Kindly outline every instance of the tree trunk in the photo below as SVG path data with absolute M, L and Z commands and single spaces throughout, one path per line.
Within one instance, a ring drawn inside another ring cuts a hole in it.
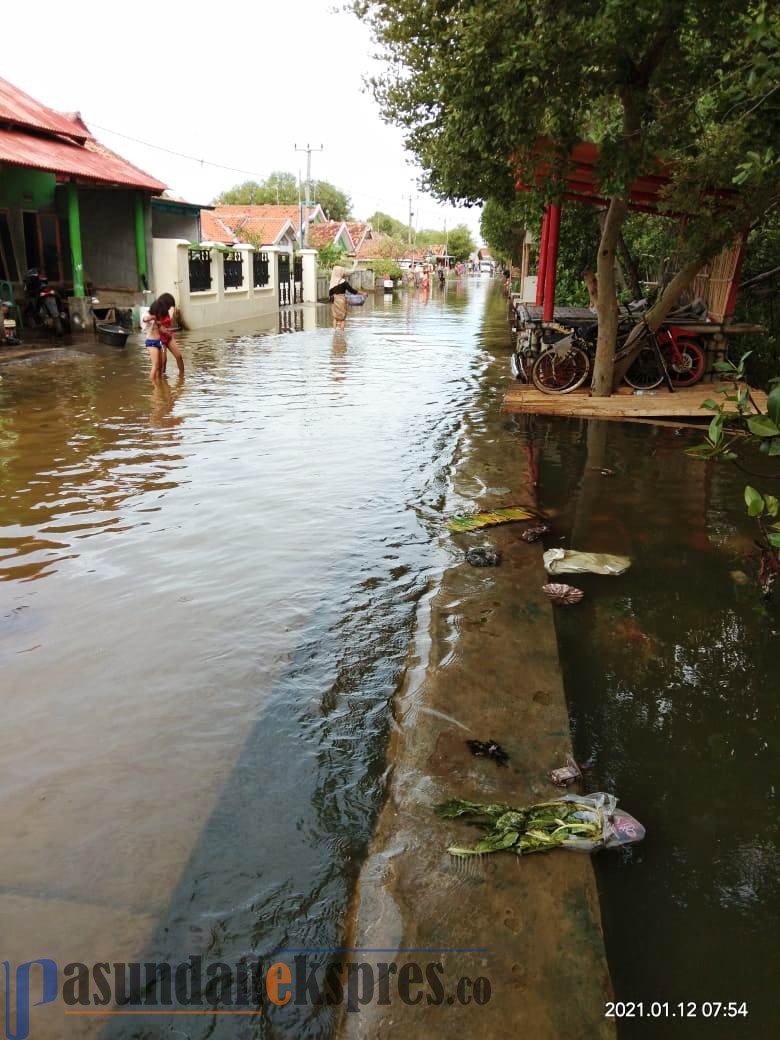
M 640 284 L 637 265 L 628 248 L 621 232 L 618 237 L 618 253 L 620 264 L 623 270 L 625 278 L 634 300 L 638 300 L 642 298 L 642 292 Z
M 592 382 L 592 396 L 606 397 L 612 394 L 615 349 L 618 317 L 615 281 L 615 264 L 618 236 L 627 212 L 627 203 L 626 199 L 612 198 L 605 218 L 598 254 L 597 269 L 598 298 L 597 303 L 598 335 Z
M 631 364 L 637 356 L 642 346 L 646 330 L 655 333 L 661 326 L 669 313 L 677 303 L 681 294 L 692 284 L 697 274 L 713 255 L 712 250 L 705 256 L 701 256 L 690 262 L 674 275 L 655 303 L 646 314 L 643 322 L 639 322 L 626 341 L 625 348 L 628 351 L 614 367 L 614 387 L 618 386 Z M 720 244 L 714 251 L 720 248 Z

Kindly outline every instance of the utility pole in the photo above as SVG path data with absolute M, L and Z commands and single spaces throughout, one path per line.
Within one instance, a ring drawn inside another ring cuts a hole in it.
M 295 145 L 295 152 L 305 152 L 307 155 L 307 174 L 305 199 L 307 208 L 310 204 L 311 190 L 311 151 L 320 152 L 324 151 L 324 146 L 320 144 L 319 148 L 313 148 L 308 144 L 300 149 Z
M 408 197 L 409 206 L 408 219 L 408 239 L 407 243 L 411 248 L 412 242 L 412 222 L 414 214 L 412 208 L 413 195 L 410 193 Z

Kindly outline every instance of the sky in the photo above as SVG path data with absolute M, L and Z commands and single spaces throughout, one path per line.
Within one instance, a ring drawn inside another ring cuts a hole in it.
M 248 179 L 260 180 L 277 168 L 306 176 L 306 156 L 294 150 L 307 144 L 324 150 L 312 153 L 312 177 L 330 181 L 352 196 L 354 216 L 364 219 L 378 209 L 406 221 L 412 192 L 415 227 L 440 227 L 466 223 L 479 243 L 479 209 L 442 206 L 415 186 L 419 173 L 405 152 L 400 131 L 382 121 L 377 104 L 363 86 L 363 77 L 379 69 L 368 27 L 328 0 L 233 0 L 229 4 L 172 1 L 74 0 L 64 8 L 60 0 L 38 0 L 33 36 L 28 6 L 18 2 L 4 5 L 2 77 L 57 110 L 78 111 L 97 137 L 120 154 L 167 184 L 173 193 L 206 204 L 220 191 Z M 203 162 L 172 155 L 162 149 L 195 157 Z

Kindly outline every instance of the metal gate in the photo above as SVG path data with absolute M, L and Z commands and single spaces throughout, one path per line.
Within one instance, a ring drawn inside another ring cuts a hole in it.
M 295 255 L 293 269 L 294 299 L 295 303 L 303 303 L 303 266 L 302 257 Z
M 279 306 L 285 306 L 290 305 L 291 300 L 290 287 L 290 263 L 289 254 L 283 253 L 278 253 L 278 276 L 279 298 Z

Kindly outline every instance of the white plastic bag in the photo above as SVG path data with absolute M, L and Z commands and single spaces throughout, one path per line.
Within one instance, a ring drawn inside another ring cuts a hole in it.
M 543 555 L 543 561 L 545 568 L 549 574 L 571 573 L 593 573 L 605 575 L 619 575 L 625 572 L 631 565 L 631 560 L 627 557 L 601 553 L 594 553 L 554 548 L 546 551 Z

